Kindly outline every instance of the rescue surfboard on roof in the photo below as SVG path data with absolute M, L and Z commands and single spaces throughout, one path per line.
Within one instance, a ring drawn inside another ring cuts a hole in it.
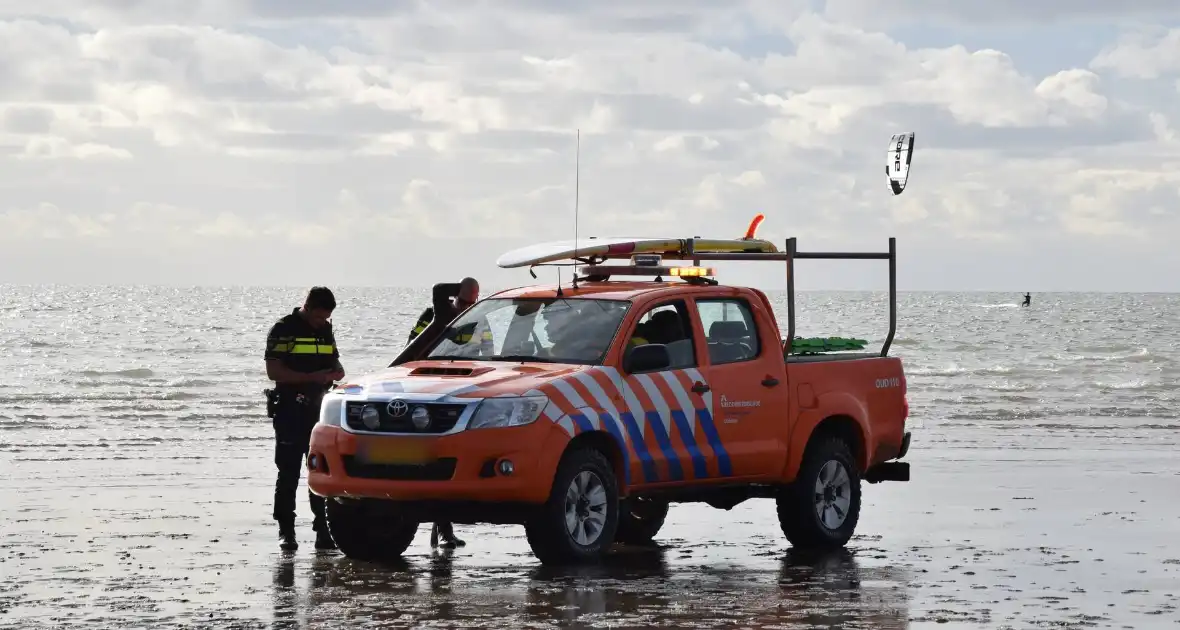
M 577 258 L 606 257 L 628 257 L 638 254 L 658 254 L 669 255 L 678 254 L 686 245 L 688 238 L 659 237 L 620 237 L 588 237 L 580 239 L 556 241 L 536 244 L 506 252 L 498 258 L 496 264 L 502 268 L 521 267 Z M 770 241 L 755 238 L 756 232 L 765 215 L 759 214 L 752 221 L 745 237 L 730 239 L 711 239 L 693 238 L 694 251 L 700 253 L 748 252 L 778 252 L 776 246 Z
M 887 152 L 886 172 L 887 180 L 894 195 L 900 195 L 905 189 L 908 179 L 913 152 L 915 136 L 914 132 L 899 134 L 893 134 Z

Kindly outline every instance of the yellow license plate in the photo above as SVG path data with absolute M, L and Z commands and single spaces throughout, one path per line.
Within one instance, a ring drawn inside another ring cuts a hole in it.
M 368 440 L 358 445 L 357 457 L 366 463 L 379 464 L 419 464 L 427 462 L 433 457 L 428 445 L 423 440 L 399 440 L 386 438 L 384 439 Z

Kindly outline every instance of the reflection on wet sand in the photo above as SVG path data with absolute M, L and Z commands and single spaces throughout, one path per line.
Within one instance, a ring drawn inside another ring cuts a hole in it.
M 854 550 L 806 554 L 790 551 L 779 561 L 777 571 L 732 565 L 686 564 L 668 565 L 665 547 L 619 548 L 601 564 L 583 567 L 522 569 L 511 565 L 456 568 L 453 551 L 436 551 L 425 557 L 413 557 L 394 567 L 352 561 L 335 554 L 318 554 L 309 560 L 284 555 L 276 561 L 273 604 L 273 628 L 324 628 L 374 624 L 383 627 L 444 628 L 601 627 L 642 629 L 654 627 L 849 628 L 901 629 L 908 626 L 908 598 L 905 571 L 887 567 L 861 568 Z M 299 574 L 305 574 L 304 589 L 297 588 Z

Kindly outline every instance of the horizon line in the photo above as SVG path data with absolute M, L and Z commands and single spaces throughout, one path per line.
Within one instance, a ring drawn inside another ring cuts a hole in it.
M 317 283 L 301 284 L 225 284 L 203 283 L 175 284 L 153 283 L 60 283 L 56 282 L 34 283 L 20 283 L 0 282 L 0 288 L 44 288 L 49 287 L 98 289 L 103 288 L 127 289 L 132 288 L 199 289 L 277 289 L 306 291 Z M 1007 293 L 1023 295 L 1025 292 L 1044 295 L 1063 294 L 1151 294 L 1167 295 L 1180 294 L 1180 290 L 1109 290 L 1087 289 L 1019 290 L 1003 289 L 898 289 L 897 294 L 934 293 Z M 410 285 L 326 284 L 333 290 L 368 290 L 381 289 L 422 290 L 429 291 L 433 285 Z M 888 293 L 888 288 L 856 289 L 801 289 L 797 287 L 795 293 Z M 527 286 L 539 286 L 547 283 L 512 285 L 491 289 L 489 293 Z M 786 288 L 768 289 L 747 284 L 743 286 L 769 293 L 786 292 Z

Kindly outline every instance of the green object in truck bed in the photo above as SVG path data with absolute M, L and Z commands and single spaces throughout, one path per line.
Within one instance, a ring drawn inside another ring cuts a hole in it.
M 822 337 L 808 338 L 796 337 L 791 343 L 791 354 L 816 354 L 824 352 L 863 350 L 868 342 L 862 339 L 835 337 Z

